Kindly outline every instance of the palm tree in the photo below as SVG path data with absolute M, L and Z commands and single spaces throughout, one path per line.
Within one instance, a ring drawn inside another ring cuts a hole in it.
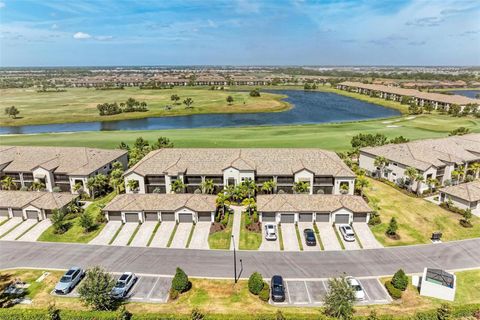
M 246 207 L 247 210 L 250 215 L 256 210 L 256 202 L 254 198 L 247 198 L 242 201 L 242 205 Z
M 171 189 L 172 193 L 183 193 L 185 188 L 185 185 L 181 179 L 178 178 L 172 182 L 171 185 Z
M 252 179 L 246 179 L 246 180 L 242 182 L 240 186 L 242 190 L 243 193 L 249 198 L 255 196 L 255 192 L 257 191 L 257 187 L 255 183 Z
M 86 187 L 90 192 L 93 199 L 95 198 L 96 190 L 95 191 L 96 184 L 95 177 L 91 177 L 87 179 Z
M 370 186 L 370 183 L 368 179 L 364 176 L 360 176 L 355 180 L 356 189 L 360 191 L 360 195 L 363 196 L 363 192 L 364 188 L 366 188 Z
M 136 180 L 132 179 L 127 181 L 127 187 L 130 191 L 135 192 L 136 192 L 139 186 L 139 182 Z
M 297 181 L 299 182 L 295 182 L 293 188 L 292 188 L 295 193 L 308 193 L 310 189 L 310 185 L 308 182 L 304 181 Z
M 272 194 L 274 191 L 276 187 L 276 182 L 272 179 L 263 183 L 262 187 L 261 188 L 262 191 L 268 194 Z
M 422 184 L 425 180 L 424 176 L 422 174 L 418 174 L 415 178 L 416 183 L 417 181 L 417 185 L 416 192 L 417 190 L 417 195 L 420 195 L 421 190 L 421 186 Z
M 455 181 L 454 185 L 455 184 L 457 184 L 459 182 L 460 178 L 459 179 L 460 175 L 460 172 L 457 170 L 453 170 L 451 173 L 451 177 L 453 181 Z
M 457 170 L 459 173 L 459 181 L 460 181 L 464 180 L 466 171 L 464 165 L 459 165 L 461 166 L 458 166 Z
M 479 177 L 480 167 L 480 162 L 476 162 L 472 164 L 469 167 L 471 171 L 473 176 L 475 177 L 473 178 L 477 178 Z
M 202 193 L 207 194 L 213 194 L 215 187 L 213 179 L 206 179 L 201 183 L 201 187 Z
M 429 192 L 432 193 L 434 188 L 435 188 L 440 184 L 438 180 L 439 179 L 433 178 L 428 178 L 426 181 L 427 184 L 429 189 Z
M 388 166 L 389 162 L 385 157 L 381 156 L 377 156 L 374 161 L 374 166 L 375 166 L 379 168 L 377 174 L 378 172 L 378 177 L 381 178 L 382 176 L 383 171 L 385 166 Z
M 1 183 L 2 189 L 5 190 L 15 190 L 17 187 L 16 183 L 14 182 L 12 177 L 8 176 L 6 176 L 2 179 Z
M 44 184 L 40 181 L 36 180 L 34 181 L 33 181 L 30 187 L 30 190 L 36 191 L 40 191 L 44 189 L 45 189 L 45 184 Z
M 407 167 L 405 171 L 405 175 L 409 178 L 409 189 L 411 192 L 413 185 L 413 181 L 414 183 L 415 179 L 418 175 L 418 170 L 412 167 Z
M 229 198 L 230 198 L 228 194 L 224 192 L 219 192 L 216 199 L 216 203 L 217 207 L 222 209 L 222 219 L 225 212 L 225 206 L 230 204 Z

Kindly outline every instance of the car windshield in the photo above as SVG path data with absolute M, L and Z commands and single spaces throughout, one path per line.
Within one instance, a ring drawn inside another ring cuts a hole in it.
M 124 288 L 125 287 L 125 283 L 123 282 L 117 282 L 116 286 L 114 287 L 119 288 Z
M 356 291 L 362 291 L 362 287 L 359 285 L 352 285 L 352 288 Z
M 71 282 L 71 277 L 69 276 L 63 276 L 60 280 L 60 282 L 65 283 Z

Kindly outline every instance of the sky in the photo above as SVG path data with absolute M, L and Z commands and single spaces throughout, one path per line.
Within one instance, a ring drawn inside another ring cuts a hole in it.
M 480 0 L 345 0 L 331 1 L 271 0 L 267 1 L 241 0 L 129 0 L 0 0 L 0 67 L 29 66 L 102 66 L 125 65 L 476 65 L 480 65 Z

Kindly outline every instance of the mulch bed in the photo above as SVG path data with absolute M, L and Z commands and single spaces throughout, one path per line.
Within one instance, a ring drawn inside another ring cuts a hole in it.
M 255 223 L 251 223 L 249 226 L 245 227 L 247 228 L 247 230 L 254 232 L 261 232 L 261 223 L 259 222 Z
M 225 227 L 222 223 L 218 222 L 215 222 L 211 225 L 210 232 L 208 233 L 212 234 L 216 232 L 217 232 L 221 231 L 225 229 Z

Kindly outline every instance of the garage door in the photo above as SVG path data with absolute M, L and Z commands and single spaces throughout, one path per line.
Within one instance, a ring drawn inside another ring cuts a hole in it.
M 275 213 L 269 212 L 265 212 L 263 213 L 262 214 L 262 222 L 276 222 L 275 215 Z
M 45 215 L 47 219 L 51 218 L 52 214 L 53 214 L 52 211 L 53 210 L 45 210 Z
M 189 213 L 179 213 L 178 218 L 180 223 L 186 222 L 184 223 L 193 222 L 193 215 Z
M 125 213 L 125 221 L 128 222 L 139 222 L 139 217 L 138 213 Z
M 357 213 L 359 214 L 354 214 L 353 217 L 353 222 L 367 222 L 367 214 L 365 213 Z
M 199 212 L 198 215 L 198 220 L 204 222 L 211 222 L 211 213 L 209 212 Z
M 339 214 L 335 215 L 335 223 L 338 224 L 348 224 L 349 222 L 349 215 L 347 214 Z
M 145 212 L 145 221 L 158 221 L 158 216 L 157 212 Z
M 26 213 L 27 219 L 38 219 L 38 211 L 34 210 L 26 210 Z
M 293 214 L 281 214 L 281 223 L 294 223 L 295 221 L 295 215 Z
M 173 212 L 162 212 L 161 215 L 162 221 L 175 221 L 175 216 Z
M 0 216 L 4 217 L 8 217 L 8 209 L 4 208 L 3 208 L 1 209 L 0 210 Z
M 328 213 L 316 213 L 316 222 L 329 222 L 330 220 L 330 214 Z
M 299 221 L 302 222 L 312 222 L 313 220 L 313 213 L 300 213 L 299 216 Z
M 110 211 L 108 212 L 109 220 L 110 221 L 121 221 L 121 212 L 119 211 Z
M 23 211 L 20 209 L 13 209 L 13 217 L 23 217 Z

